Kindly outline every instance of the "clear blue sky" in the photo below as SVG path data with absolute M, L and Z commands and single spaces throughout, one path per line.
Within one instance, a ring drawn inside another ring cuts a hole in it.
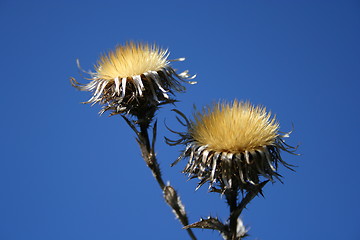
M 79 77 L 75 59 L 79 58 L 84 69 L 91 69 L 100 54 L 130 40 L 155 42 L 171 51 L 170 58 L 187 57 L 186 62 L 176 63 L 173 67 L 198 74 L 196 86 L 189 86 L 187 92 L 178 96 L 181 102 L 176 106 L 189 116 L 195 104 L 199 107 L 221 99 L 230 100 L 237 98 L 265 105 L 276 114 L 284 131 L 290 130 L 293 122 L 295 129 L 288 143 L 295 145 L 300 143 L 301 158 L 284 153 L 285 160 L 299 166 L 296 173 L 280 168 L 286 184 L 276 183 L 265 187 L 265 197 L 254 200 L 242 215 L 245 225 L 251 228 L 249 239 L 271 240 L 336 239 L 360 240 L 360 228 L 359 149 L 360 14 L 360 1 L 316 1 L 120 1 L 19 1 L 1 0 L 0 5 L 0 67 L 1 71 L 0 166 L 0 240 L 50 240 L 187 239 L 187 235 L 164 202 L 160 190 L 142 159 L 133 134 L 120 117 L 97 116 L 98 107 L 79 104 L 90 96 L 71 87 L 69 76 Z M 164 107 L 158 115 L 159 121 L 158 156 L 165 176 L 180 193 L 192 222 L 210 214 L 225 220 L 229 213 L 224 200 L 219 195 L 207 193 L 206 187 L 194 193 L 196 181 L 188 181 L 181 173 L 184 162 L 170 169 L 169 165 L 177 156 L 182 147 L 170 147 L 164 144 L 163 137 L 172 135 L 164 129 L 164 118 L 170 126 L 177 127 L 169 107 Z M 195 230 L 199 239 L 220 239 L 218 232 Z

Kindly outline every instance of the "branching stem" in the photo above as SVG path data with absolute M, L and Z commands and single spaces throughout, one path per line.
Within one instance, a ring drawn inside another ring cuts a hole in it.
M 180 200 L 177 193 L 173 187 L 165 184 L 162 178 L 160 167 L 157 161 L 154 147 L 156 138 L 156 122 L 154 123 L 152 143 L 150 140 L 148 132 L 153 115 L 147 118 L 138 116 L 138 121 L 136 121 L 135 124 L 128 119 L 123 116 L 124 119 L 137 135 L 137 141 L 140 147 L 142 154 L 142 156 L 150 170 L 151 170 L 154 177 L 158 183 L 163 192 L 164 198 L 168 205 L 172 208 L 175 215 L 180 221 L 184 227 L 190 224 L 183 205 Z M 189 236 L 192 240 L 197 240 L 191 228 L 186 229 Z M 137 130 L 135 125 L 136 123 L 139 127 L 140 131 Z

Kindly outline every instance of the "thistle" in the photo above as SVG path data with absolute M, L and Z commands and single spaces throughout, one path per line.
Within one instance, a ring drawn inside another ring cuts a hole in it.
M 169 145 L 185 144 L 185 149 L 172 165 L 177 164 L 181 159 L 186 159 L 187 163 L 183 171 L 191 178 L 196 178 L 200 180 L 196 189 L 207 183 L 211 192 L 215 192 L 225 196 L 230 211 L 230 215 L 225 223 L 215 217 L 202 218 L 197 222 L 190 224 L 184 207 L 177 192 L 171 185 L 164 182 L 156 156 L 155 149 L 155 144 L 157 133 L 157 123 L 154 119 L 155 113 L 162 105 L 176 102 L 175 93 L 185 91 L 184 83 L 196 84 L 191 80 L 196 76 L 190 76 L 187 71 L 179 73 L 171 67 L 171 61 L 184 61 L 184 58 L 168 60 L 169 52 L 155 45 L 130 42 L 111 51 L 101 56 L 94 66 L 94 72 L 82 70 L 78 61 L 78 68 L 89 75 L 87 84 L 82 84 L 71 78 L 71 84 L 79 90 L 91 92 L 91 98 L 83 103 L 98 104 L 102 106 L 100 113 L 108 112 L 112 115 L 120 115 L 135 133 L 144 160 L 161 188 L 165 202 L 171 207 L 174 213 L 186 230 L 191 240 L 196 238 L 191 228 L 197 228 L 218 230 L 225 240 L 238 240 L 247 236 L 247 230 L 239 216 L 248 203 L 259 194 L 263 194 L 262 189 L 269 181 L 273 182 L 277 179 L 282 182 L 281 177 L 278 171 L 278 166 L 282 165 L 292 170 L 293 166 L 284 161 L 281 156 L 282 152 L 294 153 L 296 148 L 286 144 L 284 139 L 291 134 L 278 131 L 280 127 L 275 117 L 262 106 L 254 106 L 248 102 L 244 102 L 235 100 L 231 103 L 217 103 L 207 107 L 195 113 L 193 120 L 188 120 L 184 114 L 179 111 L 173 110 L 184 119 L 176 118 L 188 129 L 184 132 L 171 131 L 181 136 L 178 140 L 165 139 Z
M 123 46 L 118 46 L 115 50 L 101 56 L 94 68 L 95 72 L 90 72 L 82 71 L 89 75 L 90 82 L 86 84 L 82 84 L 71 78 L 72 85 L 82 91 L 87 91 L 92 92 L 92 97 L 84 103 L 94 104 L 98 103 L 103 106 L 100 114 L 110 110 L 111 115 L 125 113 L 138 116 L 148 109 L 164 104 L 171 103 L 175 101 L 170 95 L 173 95 L 174 91 L 181 92 L 186 88 L 180 84 L 183 82 L 194 83 L 196 82 L 186 81 L 192 79 L 196 76 L 189 76 L 187 70 L 178 74 L 169 64 L 173 61 L 184 61 L 184 58 L 172 60 L 168 60 L 169 52 L 154 45 L 145 44 L 130 42 Z M 81 68 L 78 61 L 79 68 Z
M 184 205 L 182 203 L 178 194 L 172 186 L 164 183 L 158 162 L 156 157 L 155 148 L 157 125 L 156 121 L 153 123 L 154 116 L 160 105 L 173 103 L 177 100 L 173 98 L 175 92 L 181 92 L 186 89 L 181 83 L 186 82 L 192 84 L 197 82 L 188 81 L 196 76 L 189 77 L 188 70 L 178 74 L 171 66 L 169 62 L 176 61 L 183 61 L 184 58 L 173 60 L 167 60 L 169 52 L 160 48 L 155 45 L 143 44 L 130 42 L 123 46 L 118 46 L 115 50 L 103 55 L 94 67 L 95 72 L 84 72 L 88 74 L 90 82 L 86 84 L 79 83 L 73 78 L 70 79 L 73 86 L 82 91 L 88 91 L 92 93 L 92 97 L 85 103 L 89 103 L 94 104 L 98 103 L 103 106 L 100 114 L 109 111 L 111 115 L 120 114 L 136 135 L 142 156 L 162 190 L 165 202 L 172 208 L 175 215 L 180 221 L 184 227 L 189 224 Z M 187 229 L 190 239 L 196 239 L 191 229 Z M 151 139 L 148 132 L 153 122 Z M 78 61 L 78 67 L 81 68 Z
M 248 102 L 239 102 L 236 100 L 231 104 L 219 103 L 205 109 L 201 112 L 194 113 L 194 121 L 185 120 L 188 131 L 185 133 L 180 133 L 181 139 L 174 141 L 167 138 L 167 142 L 171 145 L 186 144 L 185 150 L 173 164 L 174 165 L 182 159 L 187 158 L 188 162 L 183 172 L 200 179 L 199 187 L 208 181 L 212 187 L 216 183 L 221 184 L 223 192 L 226 188 L 231 188 L 235 180 L 242 190 L 246 190 L 252 186 L 260 183 L 259 177 L 261 176 L 274 182 L 274 177 L 280 180 L 280 174 L 277 172 L 278 162 L 291 169 L 291 165 L 285 162 L 280 155 L 280 150 L 291 152 L 295 149 L 285 143 L 283 139 L 290 134 L 279 134 L 279 124 L 271 114 L 267 112 L 265 108 L 258 106 L 253 106 Z
M 274 181 L 274 177 L 280 180 L 280 175 L 277 170 L 279 162 L 291 170 L 291 165 L 285 162 L 280 155 L 281 151 L 292 153 L 296 150 L 284 142 L 284 138 L 289 136 L 289 133 L 283 134 L 279 133 L 279 124 L 264 107 L 252 105 L 248 102 L 240 102 L 236 100 L 231 103 L 218 103 L 205 108 L 200 112 L 194 113 L 194 121 L 189 121 L 180 111 L 175 111 L 183 117 L 184 122 L 177 118 L 187 128 L 187 132 L 182 133 L 173 131 L 179 135 L 181 139 L 175 140 L 166 139 L 168 144 L 173 145 L 183 144 L 186 148 L 173 164 L 177 164 L 182 159 L 188 159 L 187 164 L 183 171 L 191 177 L 200 179 L 197 188 L 208 182 L 212 192 L 217 192 L 225 195 L 230 208 L 231 215 L 228 220 L 228 224 L 221 225 L 218 219 L 209 218 L 212 222 L 217 221 L 216 228 L 228 239 L 241 239 L 246 232 L 239 233 L 236 229 L 239 221 L 238 217 L 249 201 L 259 193 L 262 194 L 262 188 L 269 181 Z M 209 224 L 203 220 L 188 227 L 203 227 Z M 241 202 L 237 204 L 238 192 L 246 193 Z

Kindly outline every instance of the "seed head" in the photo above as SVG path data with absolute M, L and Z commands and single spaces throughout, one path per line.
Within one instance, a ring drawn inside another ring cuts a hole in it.
M 148 109 L 155 108 L 160 105 L 176 101 L 168 95 L 173 95 L 174 91 L 180 92 L 186 89 L 180 82 L 186 82 L 192 84 L 197 82 L 186 81 L 194 78 L 195 76 L 190 77 L 187 71 L 177 74 L 170 64 L 171 61 L 182 61 L 185 59 L 167 60 L 169 54 L 167 50 L 164 50 L 155 45 L 130 42 L 122 46 L 118 46 L 115 50 L 101 56 L 94 68 L 94 72 L 84 72 L 88 74 L 90 82 L 86 84 L 79 83 L 73 78 L 71 78 L 73 86 L 82 91 L 87 91 L 92 92 L 92 97 L 86 103 L 100 103 L 103 107 L 100 114 L 110 110 L 111 115 L 127 113 L 135 115 L 141 115 Z
M 116 78 L 123 78 L 140 75 L 147 72 L 152 71 L 158 71 L 168 66 L 167 58 L 169 54 L 167 50 L 161 49 L 155 45 L 152 46 L 147 44 L 138 44 L 131 42 L 123 46 L 118 46 L 115 50 L 103 55 L 100 59 L 95 67 L 97 77 L 103 79 L 112 80 Z
M 267 113 L 265 108 L 259 106 L 255 107 L 248 102 L 239 102 L 235 100 L 232 105 L 226 104 L 216 104 L 212 108 L 208 107 L 202 112 L 198 112 L 195 116 L 195 121 L 190 133 L 193 139 L 201 145 L 207 145 L 209 150 L 223 152 L 236 153 L 255 150 L 263 146 L 272 145 L 278 136 L 278 131 L 279 125 L 275 120 L 275 118 L 271 118 L 271 113 Z
M 179 140 L 175 140 L 166 139 L 168 144 L 173 145 L 182 144 L 186 145 L 185 149 L 173 165 L 184 158 L 189 160 L 183 172 L 188 174 L 192 178 L 196 177 L 200 179 L 199 187 L 208 181 L 213 189 L 223 192 L 227 189 L 237 185 L 242 190 L 248 190 L 260 183 L 260 176 L 272 181 L 277 178 L 281 181 L 277 172 L 278 162 L 291 169 L 291 165 L 282 160 L 280 153 L 281 150 L 292 153 L 297 149 L 285 144 L 283 138 L 290 136 L 288 134 L 279 134 L 279 124 L 264 107 L 251 105 L 249 102 L 239 102 L 236 100 L 232 103 L 218 103 L 204 109 L 203 111 L 195 113 L 194 117 L 194 121 L 190 121 L 181 113 L 177 111 L 185 120 L 188 131 L 184 133 L 175 132 L 181 136 Z M 218 184 L 220 189 L 214 188 L 213 184 Z

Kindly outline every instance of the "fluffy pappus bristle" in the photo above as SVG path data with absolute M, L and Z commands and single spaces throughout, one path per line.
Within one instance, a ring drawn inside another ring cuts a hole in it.
M 195 120 L 192 125 L 190 133 L 193 139 L 201 145 L 206 145 L 209 150 L 224 152 L 236 153 L 255 150 L 264 146 L 268 146 L 274 144 L 275 140 L 278 136 L 279 124 L 264 107 L 251 105 L 249 102 L 238 102 L 236 99 L 232 104 L 224 103 L 218 103 L 210 107 L 205 108 L 203 111 L 195 114 Z
M 97 63 L 95 67 L 97 73 L 97 77 L 101 79 L 106 79 L 110 80 L 117 77 L 121 78 L 133 76 L 142 74 L 149 71 L 157 71 L 167 66 L 168 51 L 162 49 L 158 47 L 154 44 L 152 45 L 141 43 L 130 42 L 123 46 L 117 46 L 115 50 L 103 55 Z

